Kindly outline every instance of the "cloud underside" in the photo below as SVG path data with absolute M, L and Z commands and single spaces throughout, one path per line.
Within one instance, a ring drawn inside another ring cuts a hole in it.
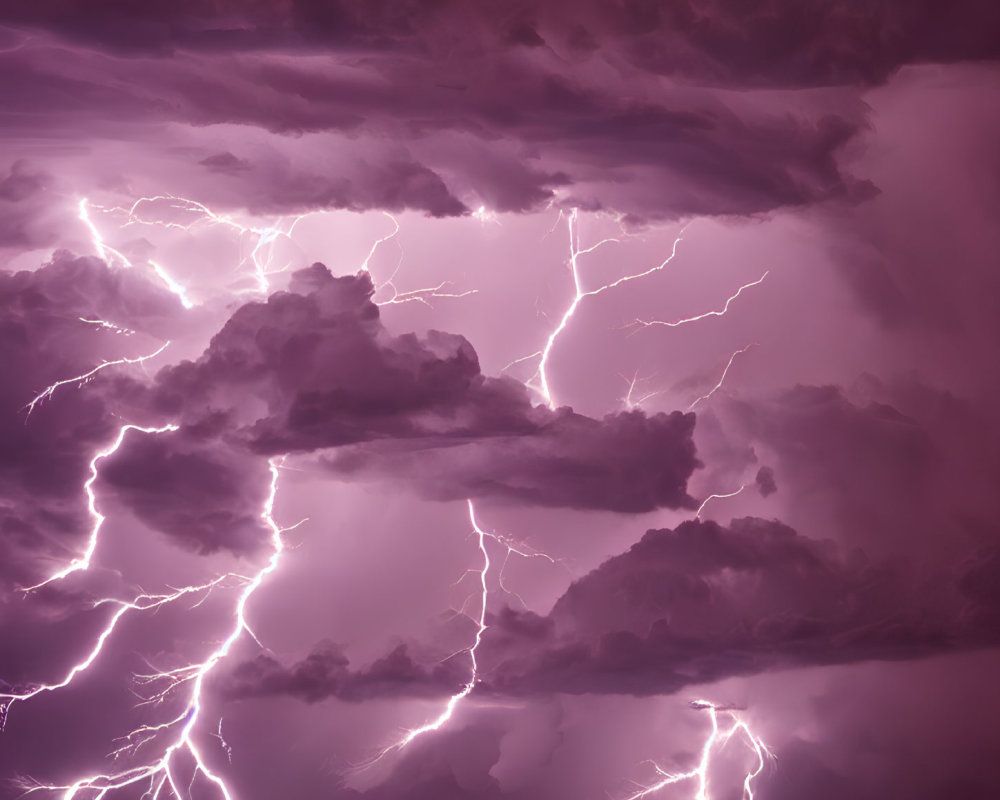
M 168 164 L 163 179 L 179 193 L 198 185 L 225 203 L 281 213 L 323 208 L 417 210 L 432 216 L 463 215 L 481 205 L 502 213 L 535 210 L 550 203 L 619 213 L 633 220 L 762 213 L 776 208 L 871 197 L 873 186 L 841 170 L 836 154 L 867 122 L 859 91 L 885 80 L 903 64 L 991 58 L 999 54 L 1000 13 L 970 0 L 951 5 L 946 15 L 934 14 L 930 2 L 884 4 L 874 13 L 868 3 L 823 3 L 807 10 L 783 1 L 756 15 L 736 2 L 669 4 L 533 4 L 500 8 L 449 3 L 334 3 L 319 11 L 311 3 L 249 8 L 166 4 L 81 13 L 58 2 L 33 3 L 6 12 L 18 45 L 0 54 L 8 80 L 2 110 L 10 134 L 43 126 L 52 138 L 139 139 Z M 0 200 L 31 191 L 31 176 L 23 170 L 0 186 Z M 33 233 L 7 214 L 3 239 L 22 242 Z M 129 170 L 127 151 L 115 149 L 116 166 Z

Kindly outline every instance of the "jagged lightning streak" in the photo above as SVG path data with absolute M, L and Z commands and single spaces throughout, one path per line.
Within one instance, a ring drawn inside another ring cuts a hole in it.
M 479 570 L 474 570 L 480 575 L 481 597 L 480 613 L 476 621 L 477 629 L 472 646 L 467 649 L 470 661 L 470 676 L 459 692 L 451 696 L 440 714 L 433 720 L 417 728 L 410 730 L 398 741 L 382 750 L 367 765 L 373 765 L 390 753 L 404 748 L 421 735 L 439 729 L 450 720 L 458 704 L 471 693 L 479 679 L 479 667 L 476 653 L 487 626 L 485 622 L 488 596 L 487 575 L 491 564 L 485 541 L 492 536 L 482 529 L 476 520 L 474 506 L 471 500 L 467 500 L 469 519 L 478 540 L 479 549 L 483 559 L 483 567 Z
M 26 793 L 42 790 L 62 791 L 64 800 L 70 800 L 83 790 L 97 791 L 96 798 L 103 798 L 111 791 L 139 784 L 146 787 L 141 797 L 158 800 L 165 787 L 178 799 L 189 795 L 199 775 L 215 787 L 225 800 L 232 800 L 232 794 L 223 779 L 211 769 L 194 738 L 196 727 L 203 712 L 202 697 L 206 677 L 229 652 L 244 632 L 257 640 L 246 619 L 246 607 L 251 597 L 267 576 L 277 568 L 284 548 L 282 534 L 292 528 L 281 528 L 273 518 L 273 509 L 283 457 L 269 459 L 270 488 L 259 517 L 271 531 L 272 555 L 253 577 L 239 576 L 245 583 L 236 605 L 234 625 L 228 636 L 203 662 L 142 677 L 155 681 L 162 680 L 168 685 L 154 696 L 155 702 L 160 702 L 181 685 L 190 685 L 190 695 L 181 713 L 169 720 L 155 725 L 142 725 L 124 737 L 125 744 L 111 754 L 116 758 L 126 752 L 132 752 L 166 732 L 173 732 L 175 737 L 158 759 L 146 764 L 107 774 L 93 774 L 64 785 L 38 784 L 26 787 Z M 193 760 L 194 768 L 186 787 L 179 782 L 177 756 L 184 752 Z M 228 746 L 221 737 L 221 720 L 217 732 L 209 734 L 219 740 L 225 753 L 229 753 Z
M 90 232 L 94 247 L 99 257 L 110 265 L 113 259 L 117 259 L 124 268 L 133 268 L 133 264 L 123 253 L 107 244 L 90 215 L 89 210 L 89 202 L 87 198 L 82 198 L 78 204 L 78 216 Z M 187 295 L 185 287 L 180 284 L 161 266 L 151 260 L 149 263 L 154 272 L 166 286 L 168 290 L 177 296 L 185 309 L 191 309 L 194 305 Z
M 756 343 L 751 343 L 742 348 L 735 351 L 730 357 L 718 381 L 710 391 L 694 400 L 686 409 L 692 412 L 697 405 L 710 399 L 722 386 L 737 356 L 746 352 L 757 345 Z
M 474 289 L 458 292 L 445 291 L 445 287 L 451 285 L 449 281 L 443 281 L 435 286 L 426 287 L 410 290 L 400 291 L 394 282 L 402 264 L 402 248 L 400 248 L 400 257 L 390 277 L 381 283 L 377 282 L 370 268 L 370 262 L 381 245 L 396 238 L 400 230 L 398 220 L 387 211 L 381 213 L 393 223 L 393 231 L 375 240 L 358 271 L 367 273 L 371 277 L 376 295 L 384 289 L 388 289 L 392 292 L 388 298 L 379 300 L 372 298 L 376 306 L 397 305 L 413 302 L 417 302 L 430 307 L 430 299 L 460 298 L 479 293 Z
M 688 226 L 684 227 L 674 241 L 670 255 L 660 263 L 641 272 L 629 274 L 591 290 L 583 290 L 578 262 L 580 257 L 593 252 L 605 244 L 621 242 L 618 238 L 608 237 L 587 248 L 581 249 L 579 243 L 579 219 L 578 209 L 573 208 L 567 217 L 570 253 L 569 265 L 574 284 L 574 296 L 557 325 L 549 335 L 542 349 L 534 353 L 511 362 L 504 369 L 520 362 L 534 358 L 539 358 L 538 368 L 526 384 L 538 393 L 547 406 L 555 410 L 557 406 L 551 387 L 547 370 L 555 342 L 570 322 L 582 300 L 587 297 L 595 296 L 626 283 L 649 275 L 662 270 L 670 264 L 676 255 L 678 247 Z
M 667 786 L 687 781 L 694 781 L 696 785 L 695 800 L 712 800 L 709 791 L 709 769 L 711 765 L 713 750 L 717 747 L 723 747 L 736 733 L 741 733 L 756 757 L 756 763 L 753 768 L 745 774 L 741 796 L 742 800 L 754 800 L 753 782 L 765 767 L 768 759 L 773 758 L 772 754 L 759 737 L 753 733 L 747 723 L 738 716 L 733 710 L 719 706 L 707 700 L 696 700 L 691 703 L 692 708 L 708 711 L 711 721 L 711 731 L 703 746 L 698 764 L 694 769 L 683 773 L 671 773 L 664 770 L 657 764 L 653 765 L 661 780 L 630 795 L 626 800 L 638 800 L 655 793 Z M 718 716 L 719 712 L 728 714 L 733 724 L 725 730 L 720 729 Z
M 627 327 L 653 327 L 657 326 L 676 327 L 695 322 L 711 317 L 720 317 L 725 315 L 734 301 L 747 289 L 760 285 L 770 272 L 766 270 L 763 275 L 755 281 L 743 285 L 732 295 L 726 301 L 721 309 L 708 311 L 697 315 L 672 321 L 666 321 L 654 320 L 648 321 L 637 319 L 631 322 Z
M 17 701 L 24 701 L 44 692 L 50 692 L 68 686 L 76 676 L 88 669 L 102 652 L 106 641 L 114 631 L 120 619 L 130 611 L 144 611 L 161 607 L 189 595 L 203 593 L 203 597 L 194 605 L 200 605 L 207 597 L 209 593 L 229 579 L 246 580 L 244 576 L 233 573 L 227 573 L 208 582 L 198 585 L 184 587 L 168 593 L 155 594 L 143 593 L 130 600 L 123 600 L 115 598 L 103 598 L 93 602 L 92 609 L 107 605 L 113 605 L 118 607 L 97 637 L 94 645 L 86 656 L 68 670 L 64 678 L 53 683 L 40 684 L 31 689 L 20 692 L 0 692 L 0 700 L 7 709 Z M 61 577 L 56 575 L 39 586 Z
M 84 485 L 89 515 L 92 521 L 88 542 L 83 554 L 71 561 L 67 566 L 53 574 L 40 583 L 22 590 L 28 592 L 38 589 L 54 581 L 61 580 L 75 572 L 88 569 L 99 541 L 99 533 L 106 518 L 96 509 L 96 497 L 94 485 L 98 478 L 98 462 L 114 454 L 123 443 L 128 432 L 134 430 L 147 434 L 159 434 L 178 430 L 177 425 L 169 424 L 158 428 L 137 426 L 133 424 L 125 424 L 119 430 L 117 437 L 107 448 L 96 453 L 90 461 L 90 476 Z
M 93 325 L 109 330 L 113 333 L 128 336 L 132 335 L 136 332 L 131 329 L 125 328 L 106 320 L 100 319 L 89 319 L 81 317 L 77 317 L 78 321 L 86 324 Z
M 81 375 L 58 381 L 49 386 L 21 408 L 26 412 L 26 417 L 30 416 L 38 404 L 52 397 L 59 387 L 72 384 L 81 385 L 85 383 L 102 370 L 110 367 L 129 364 L 140 364 L 159 355 L 171 344 L 169 340 L 152 353 L 134 358 L 125 357 L 111 361 L 104 361 L 96 367 Z

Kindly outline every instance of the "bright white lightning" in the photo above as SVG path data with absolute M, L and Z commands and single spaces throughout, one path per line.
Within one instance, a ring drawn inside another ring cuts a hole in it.
M 711 731 L 702 748 L 700 758 L 696 767 L 688 772 L 680 773 L 669 773 L 654 763 L 654 767 L 662 779 L 657 782 L 630 795 L 626 800 L 638 800 L 653 794 L 667 786 L 687 781 L 695 781 L 696 789 L 693 800 L 712 800 L 709 791 L 709 770 L 711 765 L 713 750 L 726 744 L 736 734 L 742 734 L 757 760 L 754 768 L 745 774 L 741 800 L 754 800 L 753 782 L 763 770 L 769 758 L 773 756 L 761 739 L 752 732 L 747 723 L 732 710 L 722 708 L 706 700 L 697 700 L 690 703 L 693 708 L 708 711 L 711 721 Z M 720 711 L 728 715 L 733 724 L 725 730 L 720 729 L 718 715 Z
M 738 355 L 743 354 L 756 345 L 756 343 L 752 343 L 742 348 L 735 351 L 730 357 L 716 385 L 707 393 L 697 398 L 688 406 L 687 410 L 692 411 L 700 403 L 709 400 L 722 386 L 734 361 Z
M 381 751 L 368 765 L 374 764 L 390 753 L 404 748 L 421 735 L 439 729 L 450 720 L 458 704 L 470 694 L 478 681 L 478 664 L 476 652 L 487 627 L 485 620 L 487 604 L 487 575 L 491 564 L 486 546 L 485 539 L 493 537 L 478 525 L 472 500 L 467 500 L 469 519 L 478 539 L 478 546 L 483 559 L 483 567 L 479 570 L 473 570 L 479 574 L 481 590 L 481 602 L 479 615 L 476 621 L 477 629 L 473 644 L 465 652 L 469 653 L 470 665 L 470 677 L 459 692 L 450 697 L 443 711 L 433 720 L 417 728 L 408 731 L 400 740 Z
M 273 520 L 273 510 L 282 458 L 272 458 L 269 462 L 271 484 L 260 517 L 271 532 L 272 554 L 263 567 L 252 577 L 238 576 L 245 584 L 236 605 L 234 625 L 227 637 L 203 662 L 139 677 L 146 679 L 147 683 L 166 681 L 166 687 L 151 698 L 151 702 L 158 703 L 180 686 L 190 686 L 190 694 L 182 712 L 171 719 L 155 725 L 142 725 L 124 737 L 125 744 L 111 754 L 116 758 L 127 752 L 135 753 L 137 749 L 165 733 L 173 732 L 175 737 L 158 759 L 143 765 L 108 774 L 93 774 L 66 785 L 34 785 L 26 788 L 26 793 L 42 790 L 63 792 L 63 800 L 70 800 L 83 790 L 97 791 L 96 798 L 103 798 L 111 791 L 138 784 L 146 787 L 141 797 L 157 800 L 166 787 L 176 798 L 188 797 L 199 774 L 213 785 L 225 800 L 232 800 L 232 795 L 224 780 L 209 767 L 199 747 L 194 740 L 195 729 L 203 712 L 201 703 L 205 679 L 218 662 L 225 658 L 244 632 L 256 639 L 246 620 L 246 606 L 254 592 L 277 567 L 284 548 L 282 534 L 292 528 L 282 528 Z M 186 787 L 179 782 L 177 756 L 182 753 L 189 755 L 194 763 L 194 770 Z M 228 576 L 223 576 L 211 584 L 179 590 L 177 595 L 210 588 Z M 225 753 L 229 753 L 228 746 L 221 737 L 221 721 L 216 732 L 209 734 L 219 740 Z M 97 652 L 115 626 L 111 625 L 102 636 Z M 70 679 L 92 663 L 93 656 L 80 669 L 76 669 Z M 117 611 L 116 619 L 131 608 L 131 604 Z
M 99 257 L 108 264 L 112 264 L 111 256 L 118 260 L 123 268 L 129 268 L 134 267 L 132 263 L 124 254 L 107 244 L 89 214 L 89 201 L 83 197 L 78 203 L 78 217 L 90 231 L 94 247 Z M 185 309 L 193 308 L 193 304 L 187 296 L 185 288 L 180 284 L 161 266 L 153 262 L 149 262 L 154 272 L 166 286 L 168 290 L 177 296 Z
M 374 241 L 358 271 L 365 272 L 371 277 L 374 287 L 375 296 L 387 288 L 392 294 L 386 299 L 372 299 L 376 306 L 397 305 L 413 302 L 417 302 L 430 307 L 430 299 L 460 298 L 479 293 L 474 289 L 458 292 L 445 291 L 445 287 L 451 284 L 447 281 L 443 281 L 434 286 L 402 291 L 395 285 L 395 279 L 402 265 L 402 248 L 400 248 L 400 257 L 390 277 L 378 284 L 370 268 L 371 260 L 381 245 L 395 239 L 400 230 L 400 225 L 392 214 L 384 211 L 381 213 L 393 223 L 393 230 Z
M 694 316 L 673 321 L 663 321 L 657 320 L 647 321 L 636 319 L 629 326 L 648 327 L 662 326 L 671 327 L 677 327 L 712 317 L 720 317 L 725 315 L 734 301 L 747 289 L 761 284 L 770 272 L 766 270 L 763 275 L 755 281 L 743 285 L 732 295 L 726 301 L 721 309 L 708 311 Z
M 89 319 L 77 316 L 77 320 L 83 323 L 91 325 L 95 325 L 108 330 L 114 333 L 128 336 L 134 334 L 134 330 L 122 327 L 109 321 L 101 319 Z
M 128 431 L 135 430 L 148 434 L 158 434 L 178 430 L 177 426 L 172 424 L 157 428 L 147 428 L 127 423 L 121 427 L 116 438 L 109 447 L 96 453 L 90 461 L 90 476 L 83 486 L 87 497 L 88 511 L 92 523 L 87 545 L 82 555 L 74 559 L 65 567 L 37 584 L 22 591 L 29 592 L 42 587 L 54 581 L 60 580 L 75 572 L 88 569 L 99 541 L 99 533 L 106 518 L 96 509 L 96 497 L 94 485 L 98 477 L 98 462 L 116 452 L 124 441 Z
M 56 390 L 61 386 L 72 384 L 81 385 L 89 380 L 100 371 L 113 366 L 142 363 L 159 355 L 169 346 L 171 342 L 167 341 L 152 353 L 134 358 L 123 358 L 111 361 L 104 361 L 96 367 L 81 375 L 58 381 L 49 386 L 21 408 L 27 412 L 28 417 L 38 404 L 52 397 Z
M 747 485 L 743 484 L 736 490 L 730 493 L 718 494 L 711 494 L 703 501 L 697 510 L 694 518 L 699 520 L 704 509 L 709 502 L 714 499 L 724 499 L 734 497 L 740 494 L 745 490 Z
M 569 264 L 574 284 L 574 297 L 555 328 L 550 334 L 541 350 L 535 353 L 512 362 L 507 366 L 535 357 L 539 357 L 539 364 L 535 373 L 528 382 L 528 386 L 538 392 L 545 404 L 554 409 L 558 406 L 551 389 L 547 369 L 553 347 L 560 334 L 565 330 L 581 301 L 587 297 L 595 296 L 626 283 L 649 275 L 662 270 L 670 264 L 676 255 L 678 246 L 683 239 L 686 225 L 675 239 L 669 256 L 660 263 L 640 272 L 627 275 L 593 289 L 584 291 L 582 284 L 578 264 L 579 257 L 593 252 L 605 244 L 621 242 L 618 238 L 608 237 L 589 247 L 581 249 L 579 243 L 579 234 L 578 209 L 573 209 L 567 217 L 570 253 Z

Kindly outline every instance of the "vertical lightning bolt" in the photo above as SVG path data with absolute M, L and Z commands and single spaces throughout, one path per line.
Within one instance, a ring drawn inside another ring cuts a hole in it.
M 121 427 L 116 438 L 109 447 L 96 453 L 90 461 L 90 475 L 84 485 L 88 510 L 91 520 L 91 529 L 87 545 L 82 555 L 72 560 L 67 566 L 53 574 L 40 583 L 23 590 L 29 592 L 55 581 L 60 580 L 75 572 L 88 569 L 99 541 L 99 534 L 105 518 L 97 509 L 94 485 L 98 478 L 98 463 L 116 452 L 124 441 L 127 433 L 132 429 L 148 434 L 158 434 L 177 430 L 177 425 L 168 425 L 157 428 L 146 428 L 131 424 L 126 424 Z
M 474 570 L 479 574 L 481 591 L 481 601 L 479 615 L 476 621 L 477 628 L 473 644 L 467 650 L 470 662 L 470 676 L 459 692 L 450 697 L 443 710 L 436 718 L 425 724 L 409 731 L 397 742 L 382 750 L 369 764 L 374 764 L 389 753 L 400 750 L 425 733 L 438 730 L 451 719 L 455 709 L 462 700 L 470 694 L 478 681 L 478 671 L 477 650 L 487 626 L 485 621 L 487 604 L 487 575 L 491 564 L 485 542 L 490 535 L 480 527 L 476 520 L 474 507 L 471 500 L 467 500 L 469 519 L 478 540 L 478 545 L 483 561 L 481 570 Z
M 548 368 L 556 341 L 566 328 L 584 298 L 595 296 L 626 283 L 645 277 L 666 268 L 674 258 L 687 226 L 681 232 L 675 239 L 670 255 L 660 263 L 640 272 L 629 274 L 589 290 L 583 288 L 579 266 L 579 257 L 594 252 L 605 244 L 621 242 L 618 238 L 611 237 L 605 238 L 590 246 L 581 249 L 579 241 L 579 209 L 574 209 L 566 216 L 569 241 L 569 266 L 573 279 L 574 295 L 555 328 L 550 334 L 541 350 L 515 360 L 506 366 L 505 370 L 518 363 L 538 358 L 538 367 L 526 384 L 538 394 L 546 405 L 555 410 L 557 406 L 548 375 Z
M 128 602 L 110 598 L 101 599 L 95 605 L 111 604 L 119 606 L 87 656 L 72 668 L 64 679 L 54 684 L 45 684 L 25 692 L 0 694 L 5 707 L 15 701 L 28 699 L 44 691 L 51 691 L 64 687 L 93 664 L 121 618 L 129 611 L 154 609 L 187 595 L 209 592 L 229 580 L 236 580 L 243 586 L 236 603 L 232 628 L 220 645 L 202 662 L 138 677 L 144 684 L 161 686 L 146 702 L 156 706 L 185 685 L 190 688 L 183 710 L 172 718 L 160 723 L 142 725 L 123 737 L 124 744 L 111 754 L 116 759 L 164 736 L 173 736 L 159 757 L 145 764 L 116 772 L 93 774 L 66 785 L 36 784 L 25 787 L 27 793 L 40 790 L 62 791 L 64 800 L 70 800 L 82 791 L 97 792 L 96 797 L 103 798 L 111 791 L 137 785 L 145 788 L 142 798 L 159 798 L 165 789 L 179 799 L 187 796 L 200 775 L 226 800 L 231 800 L 232 795 L 224 780 L 211 769 L 196 740 L 197 726 L 203 714 L 202 702 L 206 678 L 219 661 L 226 657 L 244 632 L 258 642 L 246 618 L 247 604 L 254 593 L 278 566 L 284 547 L 282 533 L 293 528 L 281 528 L 272 517 L 282 457 L 269 460 L 271 483 L 260 517 L 270 531 L 272 554 L 264 565 L 254 576 L 241 576 L 229 573 L 205 584 L 178 589 L 168 594 L 143 594 Z M 86 554 L 33 589 L 89 566 L 104 518 L 95 508 L 93 485 L 97 477 L 97 463 L 118 449 L 128 430 L 139 429 L 151 434 L 177 429 L 174 425 L 159 429 L 143 429 L 126 424 L 111 448 L 96 454 L 91 463 L 91 476 L 85 487 L 94 524 Z M 179 781 L 178 773 L 184 764 L 181 754 L 189 756 L 195 766 L 186 787 Z M 221 738 L 221 722 L 211 735 L 228 755 L 229 747 Z
M 670 785 L 688 781 L 694 782 L 696 788 L 694 800 L 712 800 L 709 791 L 709 772 L 714 750 L 723 746 L 737 734 L 742 734 L 756 759 L 754 767 L 744 775 L 741 800 L 754 800 L 753 782 L 763 770 L 768 758 L 774 758 L 764 743 L 733 710 L 724 708 L 705 700 L 697 700 L 690 703 L 693 708 L 707 711 L 711 721 L 711 731 L 702 748 L 700 758 L 696 767 L 688 772 L 670 773 L 654 763 L 654 767 L 661 780 L 630 795 L 627 800 L 638 800 L 653 794 Z M 719 727 L 719 712 L 728 715 L 732 724 L 724 730 Z

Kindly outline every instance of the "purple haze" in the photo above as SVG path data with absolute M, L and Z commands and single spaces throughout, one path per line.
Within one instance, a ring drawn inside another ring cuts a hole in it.
M 713 2 L 458 3 L 448 0 L 237 3 L 33 0 L 0 13 L 0 251 L 2 552 L 0 556 L 0 797 L 59 796 L 123 798 L 400 800 L 404 798 L 625 799 L 699 763 L 711 720 L 700 698 L 745 722 L 771 751 L 751 786 L 757 800 L 998 797 L 1000 737 L 1000 370 L 1000 6 L 984 1 Z M 739 799 L 758 758 L 745 737 L 714 749 L 705 798 Z M 693 778 L 649 793 L 648 798 L 699 798 Z M 103 519 L 91 559 L 81 562 L 94 526 L 87 493 Z M 238 599 L 251 587 L 244 628 L 235 627 Z

